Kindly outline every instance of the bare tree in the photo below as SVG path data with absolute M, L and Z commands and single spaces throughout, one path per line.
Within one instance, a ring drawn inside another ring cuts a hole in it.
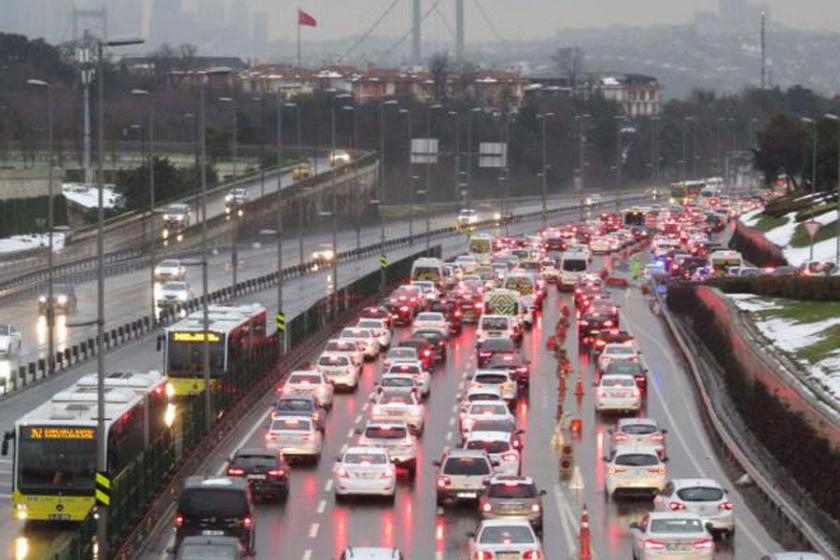
M 194 44 L 184 43 L 177 48 L 177 54 L 178 58 L 175 64 L 175 66 L 178 71 L 173 77 L 173 81 L 176 87 L 179 87 L 184 78 L 193 70 L 198 49 Z
M 572 91 L 572 95 L 576 97 L 579 76 L 583 72 L 585 57 L 583 50 L 578 47 L 564 47 L 558 49 L 552 56 L 552 60 L 561 76 L 565 76 Z
M 458 94 L 462 99 L 467 98 L 475 97 L 474 85 L 476 77 L 476 69 L 475 65 L 469 62 L 464 62 L 458 72 L 457 79 Z
M 449 58 L 447 53 L 439 53 L 432 57 L 429 64 L 429 68 L 434 89 L 434 100 L 440 102 L 444 102 L 447 97 L 447 82 L 450 64 Z

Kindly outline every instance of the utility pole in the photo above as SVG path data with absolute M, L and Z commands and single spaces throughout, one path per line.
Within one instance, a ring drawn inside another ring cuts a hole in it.
M 230 97 L 220 97 L 219 101 L 230 104 L 232 109 L 232 171 L 233 177 L 232 204 L 230 217 L 233 222 L 233 232 L 231 257 L 232 281 L 235 295 L 237 291 L 238 253 L 237 243 L 238 239 L 239 215 L 241 201 L 236 199 L 237 180 L 238 130 L 238 118 L 236 102 L 234 98 Z
M 418 65 L 421 61 L 421 0 L 412 0 L 412 51 L 411 55 L 413 63 Z
M 284 282 L 283 273 L 283 212 L 282 173 L 278 171 L 277 178 L 277 191 L 276 198 L 277 210 L 276 217 L 277 261 L 278 286 L 277 291 L 277 317 L 283 317 L 284 330 L 278 335 L 279 353 L 284 355 L 287 350 L 287 332 L 285 326 L 285 320 L 283 300 L 283 286 Z M 283 146 L 283 110 L 284 102 L 281 94 L 278 90 L 276 96 L 278 116 L 277 121 L 277 149 L 278 169 L 282 168 Z M 299 234 L 302 239 L 302 231 Z
M 465 29 L 464 20 L 464 0 L 455 0 L 456 42 L 455 50 L 456 58 L 456 63 L 460 69 L 464 62 Z
M 138 97 L 144 97 L 147 99 L 148 109 L 146 130 L 148 135 L 148 162 L 150 207 L 149 208 L 149 236 L 150 271 L 151 279 L 150 283 L 151 295 L 150 316 L 154 322 L 156 315 L 156 305 L 154 289 L 156 282 L 155 274 L 156 260 L 156 246 L 157 240 L 155 236 L 155 187 L 154 164 L 154 105 L 149 91 L 141 89 L 132 89 L 131 94 Z
M 761 88 L 762 90 L 766 89 L 767 82 L 766 77 L 767 73 L 766 68 L 766 14 L 762 10 L 761 15 L 760 44 L 761 46 Z
M 82 45 L 76 49 L 76 60 L 81 65 L 81 70 L 80 74 L 83 94 L 83 164 L 84 182 L 87 186 L 93 183 L 93 174 L 91 162 L 91 123 L 90 100 L 90 88 L 94 73 L 94 63 L 92 49 L 93 39 L 89 30 L 85 30 L 82 40 Z
M 547 147 L 546 128 L 548 118 L 553 117 L 555 113 L 543 113 L 536 116 L 541 120 L 542 160 L 541 187 L 541 211 L 543 226 L 545 226 L 547 221 L 547 174 L 548 170 L 547 157 Z

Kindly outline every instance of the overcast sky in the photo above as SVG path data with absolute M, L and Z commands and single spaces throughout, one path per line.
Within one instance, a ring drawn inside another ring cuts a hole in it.
M 675 23 L 689 21 L 697 9 L 717 10 L 718 0 L 465 0 L 468 39 L 490 39 L 493 34 L 478 10 L 477 3 L 481 5 L 491 21 L 505 38 L 531 38 L 548 36 L 565 27 L 598 27 L 616 24 L 639 25 L 659 23 Z M 394 0 L 249 0 L 252 6 L 272 12 L 271 35 L 275 38 L 295 36 L 295 5 L 310 12 L 319 22 L 319 30 L 305 30 L 308 37 L 333 38 L 362 32 L 377 19 Z M 840 0 L 763 0 L 769 6 L 774 19 L 793 27 L 835 31 L 840 32 Z M 432 12 L 424 23 L 424 38 L 444 40 L 451 36 L 447 26 L 454 26 L 454 0 L 439 0 L 439 12 Z M 378 27 L 376 34 L 395 36 L 408 32 L 411 0 L 396 0 L 397 5 Z M 421 0 L 424 12 L 438 0 Z M 188 10 L 196 5 L 198 0 L 184 0 Z

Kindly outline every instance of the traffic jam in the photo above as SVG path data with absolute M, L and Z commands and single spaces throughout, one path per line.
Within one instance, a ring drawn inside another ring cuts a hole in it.
M 251 499 L 287 509 L 298 491 L 307 494 L 284 519 L 331 511 L 332 521 L 299 526 L 315 541 L 324 539 L 330 556 L 307 549 L 303 558 L 463 558 L 473 560 L 542 560 L 590 554 L 596 538 L 583 523 L 563 543 L 558 516 L 570 507 L 554 485 L 596 484 L 606 504 L 629 502 L 633 517 L 622 516 L 622 549 L 634 558 L 713 558 L 735 532 L 735 510 L 724 481 L 684 472 L 676 477 L 669 470 L 668 419 L 649 415 L 650 371 L 615 295 L 634 289 L 655 308 L 654 293 L 663 281 L 699 280 L 744 267 L 739 255 L 716 241 L 731 219 L 754 204 L 724 200 L 709 208 L 698 205 L 639 207 L 596 215 L 578 223 L 544 227 L 534 235 L 510 236 L 470 232 L 467 252 L 451 259 L 418 258 L 409 279 L 336 332 L 313 360 L 296 366 L 277 389 L 275 402 L 258 436 L 232 455 L 223 476 L 194 481 L 176 516 L 175 550 L 208 545 L 207 536 L 238 538 L 244 556 L 275 557 L 262 543 L 276 540 L 255 535 L 277 524 L 272 519 L 259 529 L 265 509 L 247 508 L 242 520 L 215 510 L 232 507 L 207 498 L 188 518 L 203 484 L 210 493 L 225 485 L 241 488 L 243 480 Z M 585 392 L 606 438 L 599 467 L 575 467 L 571 448 L 582 420 L 561 412 L 566 395 L 579 400 Z M 533 389 L 550 375 L 562 389 L 546 413 L 539 405 L 555 398 Z M 354 519 L 370 515 L 377 520 L 376 531 L 354 530 Z M 529 423 L 551 424 L 551 437 L 530 436 Z M 409 535 L 419 526 L 429 527 L 431 545 L 424 534 Z

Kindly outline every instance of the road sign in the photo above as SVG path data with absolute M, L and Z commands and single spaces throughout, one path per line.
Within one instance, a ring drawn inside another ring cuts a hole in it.
M 379 260 L 380 268 L 385 269 L 388 267 L 389 263 L 386 255 L 382 253 Z
M 411 143 L 411 163 L 418 164 L 436 164 L 438 161 L 438 139 L 434 138 L 412 138 Z
M 100 506 L 109 506 L 110 504 L 111 480 L 109 472 L 105 471 L 97 471 L 95 475 L 95 484 L 96 482 L 95 494 L 96 504 Z
M 503 169 L 507 167 L 507 143 L 491 142 L 481 142 L 479 146 L 479 168 L 501 168 Z
M 811 240 L 813 240 L 822 225 L 821 223 L 813 220 L 808 221 L 803 223 L 803 224 Z
M 281 332 L 285 332 L 286 328 L 285 313 L 278 313 L 276 316 L 276 325 L 277 331 Z

